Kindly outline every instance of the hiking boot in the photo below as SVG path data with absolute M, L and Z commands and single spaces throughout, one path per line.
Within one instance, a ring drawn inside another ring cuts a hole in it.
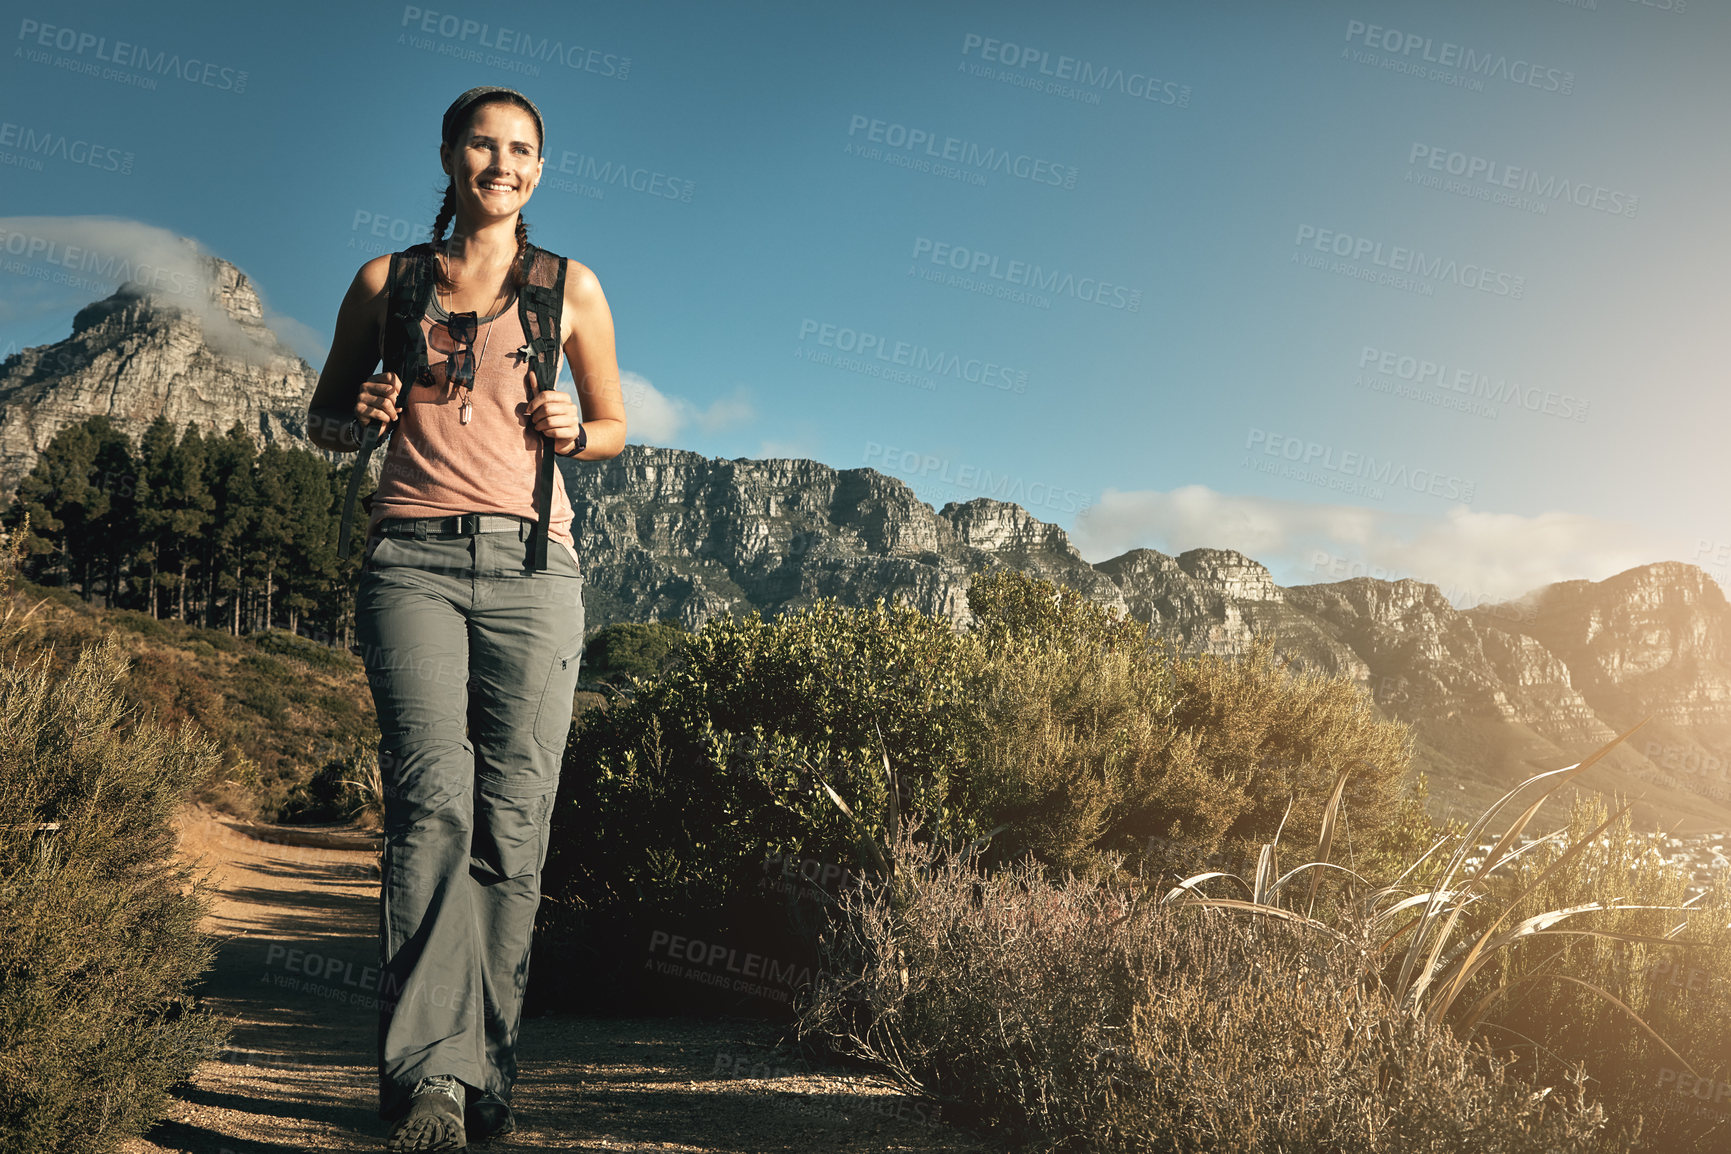
M 516 1126 L 510 1106 L 502 1099 L 492 1093 L 484 1093 L 477 1097 L 469 1104 L 465 1113 L 466 1132 L 471 1142 L 485 1142 L 497 1137 L 515 1132 Z
M 453 1076 L 441 1075 L 423 1079 L 415 1085 L 407 1113 L 395 1126 L 387 1142 L 387 1149 L 394 1152 L 462 1151 L 467 1148 L 463 1104 L 465 1093 L 464 1085 Z

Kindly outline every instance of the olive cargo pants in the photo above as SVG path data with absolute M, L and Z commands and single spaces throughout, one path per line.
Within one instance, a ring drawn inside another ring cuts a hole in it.
M 389 1121 L 401 1116 L 418 1079 L 443 1073 L 508 1102 L 516 1074 L 515 1053 L 554 795 L 569 730 L 584 630 L 582 579 L 574 553 L 559 541 L 549 541 L 547 570 L 525 569 L 530 523 L 501 515 L 386 520 L 368 543 L 357 595 L 357 641 L 365 662 L 381 730 L 379 759 L 385 802 L 381 889 L 380 1114 Z

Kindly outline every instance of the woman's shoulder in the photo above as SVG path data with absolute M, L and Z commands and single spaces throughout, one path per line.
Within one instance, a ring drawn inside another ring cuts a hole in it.
M 432 254 L 431 243 L 422 242 L 399 252 L 382 254 L 365 262 L 356 273 L 355 284 L 377 294 L 382 294 L 388 286 L 390 270 L 393 262 L 399 258 L 409 259 L 426 258 Z
M 567 302 L 577 305 L 590 301 L 600 293 L 599 279 L 592 269 L 576 259 L 560 257 L 565 266 L 564 293 Z
M 366 261 L 357 272 L 354 282 L 376 291 L 383 291 L 386 286 L 393 254 L 386 253 Z

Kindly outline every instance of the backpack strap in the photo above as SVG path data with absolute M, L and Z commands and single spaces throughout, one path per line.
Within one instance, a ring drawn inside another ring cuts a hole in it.
M 429 305 L 436 277 L 432 244 L 423 243 L 391 255 L 387 285 L 387 304 L 382 336 L 383 370 L 395 373 L 405 390 L 412 383 L 431 380 L 425 338 L 420 322 Z M 395 423 L 383 431 L 377 422 L 368 422 L 349 480 L 339 535 L 338 558 L 349 558 L 356 500 L 372 451 L 395 427 Z M 370 499 L 362 504 L 370 514 Z
M 387 289 L 387 313 L 384 332 L 383 368 L 396 374 L 405 389 L 416 383 L 425 384 L 433 380 L 428 361 L 425 335 L 421 323 L 431 303 L 437 274 L 433 244 L 425 242 L 393 255 Z
M 559 339 L 566 270 L 565 258 L 530 244 L 525 253 L 525 282 L 519 292 L 519 317 L 530 351 L 529 356 L 540 391 L 555 389 L 560 356 Z M 527 565 L 530 570 L 546 570 L 555 462 L 554 439 L 544 434 L 534 494 L 534 505 L 537 519 L 530 536 Z

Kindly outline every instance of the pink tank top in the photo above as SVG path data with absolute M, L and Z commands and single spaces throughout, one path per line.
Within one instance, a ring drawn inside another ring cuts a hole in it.
M 460 422 L 462 391 L 446 385 L 446 352 L 452 345 L 442 327 L 435 339 L 432 315 L 421 318 L 433 384 L 406 384 L 397 398 L 400 421 L 389 442 L 370 509 L 368 538 L 385 517 L 437 517 L 470 512 L 508 514 L 535 521 L 534 487 L 544 440 L 524 413 L 531 393 L 528 358 L 519 351 L 526 343 L 515 296 L 499 316 L 480 325 L 472 348 L 480 361 L 468 397 L 473 409 L 468 425 Z M 559 470 L 555 468 L 549 535 L 577 559 L 570 526 L 575 516 Z

